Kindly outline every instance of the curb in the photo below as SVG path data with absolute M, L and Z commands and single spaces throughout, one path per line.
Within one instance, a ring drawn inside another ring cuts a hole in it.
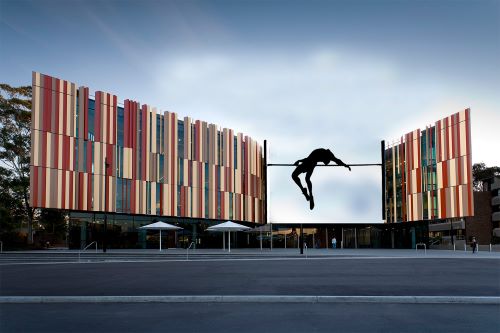
M 187 295 L 180 295 L 178 296 L 0 296 L 0 304 L 32 304 L 55 303 L 384 303 L 407 304 L 479 304 L 500 305 L 500 296 L 303 296 L 293 295 L 289 296 L 281 295 L 195 295 L 191 296 Z

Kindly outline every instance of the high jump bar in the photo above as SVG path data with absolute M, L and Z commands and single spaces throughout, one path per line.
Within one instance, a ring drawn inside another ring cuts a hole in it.
M 380 163 L 366 163 L 362 164 L 346 164 L 346 165 L 351 167 L 364 166 L 382 166 L 382 164 Z M 294 164 L 276 163 L 270 163 L 272 164 L 267 164 L 267 166 L 299 166 Z M 318 164 L 315 166 L 324 167 L 345 167 L 342 165 L 332 164 L 326 165 Z

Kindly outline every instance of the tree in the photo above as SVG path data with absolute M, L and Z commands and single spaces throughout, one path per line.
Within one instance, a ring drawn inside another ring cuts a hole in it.
M 0 172 L 2 179 L 2 183 L 1 200 L 7 200 L 0 205 L 0 214 L 5 214 L 6 221 L 16 218 L 20 218 L 28 222 L 28 242 L 33 244 L 33 222 L 34 210 L 29 204 L 29 189 L 31 129 L 31 102 L 32 90 L 31 86 L 13 87 L 7 84 L 0 84 Z
M 491 167 L 487 167 L 484 163 L 475 163 L 472 168 L 473 180 L 473 185 L 474 191 L 483 191 L 483 182 L 491 179 L 496 176 L 500 176 L 500 167 L 495 166 Z

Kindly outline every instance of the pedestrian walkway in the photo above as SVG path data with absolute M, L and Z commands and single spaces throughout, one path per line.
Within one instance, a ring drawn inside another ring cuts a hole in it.
M 468 251 L 432 250 L 420 249 L 416 250 L 406 249 L 306 249 L 302 255 L 299 249 L 233 249 L 230 253 L 221 249 L 168 249 L 162 251 L 149 249 L 110 249 L 105 253 L 100 250 L 89 250 L 85 251 L 69 250 L 12 251 L 0 254 L 0 265 L 19 264 L 53 263 L 118 262 L 180 261 L 208 261 L 231 260 L 300 260 L 304 259 L 313 260 L 356 259 L 426 258 L 459 258 L 468 259 L 481 258 L 500 259 L 500 252 L 484 252 L 474 253 Z

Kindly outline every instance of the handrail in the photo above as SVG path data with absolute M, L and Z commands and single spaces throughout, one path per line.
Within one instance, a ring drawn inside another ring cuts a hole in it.
M 307 260 L 308 250 L 307 243 L 305 242 L 304 241 L 304 246 L 306 258 Z
M 189 260 L 189 248 L 190 250 L 193 245 L 193 248 L 195 244 L 194 240 L 193 243 L 192 241 L 187 249 L 186 256 L 186 260 Z
M 78 255 L 78 262 L 80 262 L 80 257 L 82 252 L 86 251 L 91 245 L 95 243 L 95 248 L 96 254 L 98 250 L 97 245 L 98 247 L 97 241 L 93 241 L 93 242 L 86 246 L 83 250 L 79 250 Z
M 419 246 L 423 246 L 424 248 L 424 253 L 426 256 L 426 244 L 424 243 L 417 243 L 415 247 L 416 253 L 417 251 Z

